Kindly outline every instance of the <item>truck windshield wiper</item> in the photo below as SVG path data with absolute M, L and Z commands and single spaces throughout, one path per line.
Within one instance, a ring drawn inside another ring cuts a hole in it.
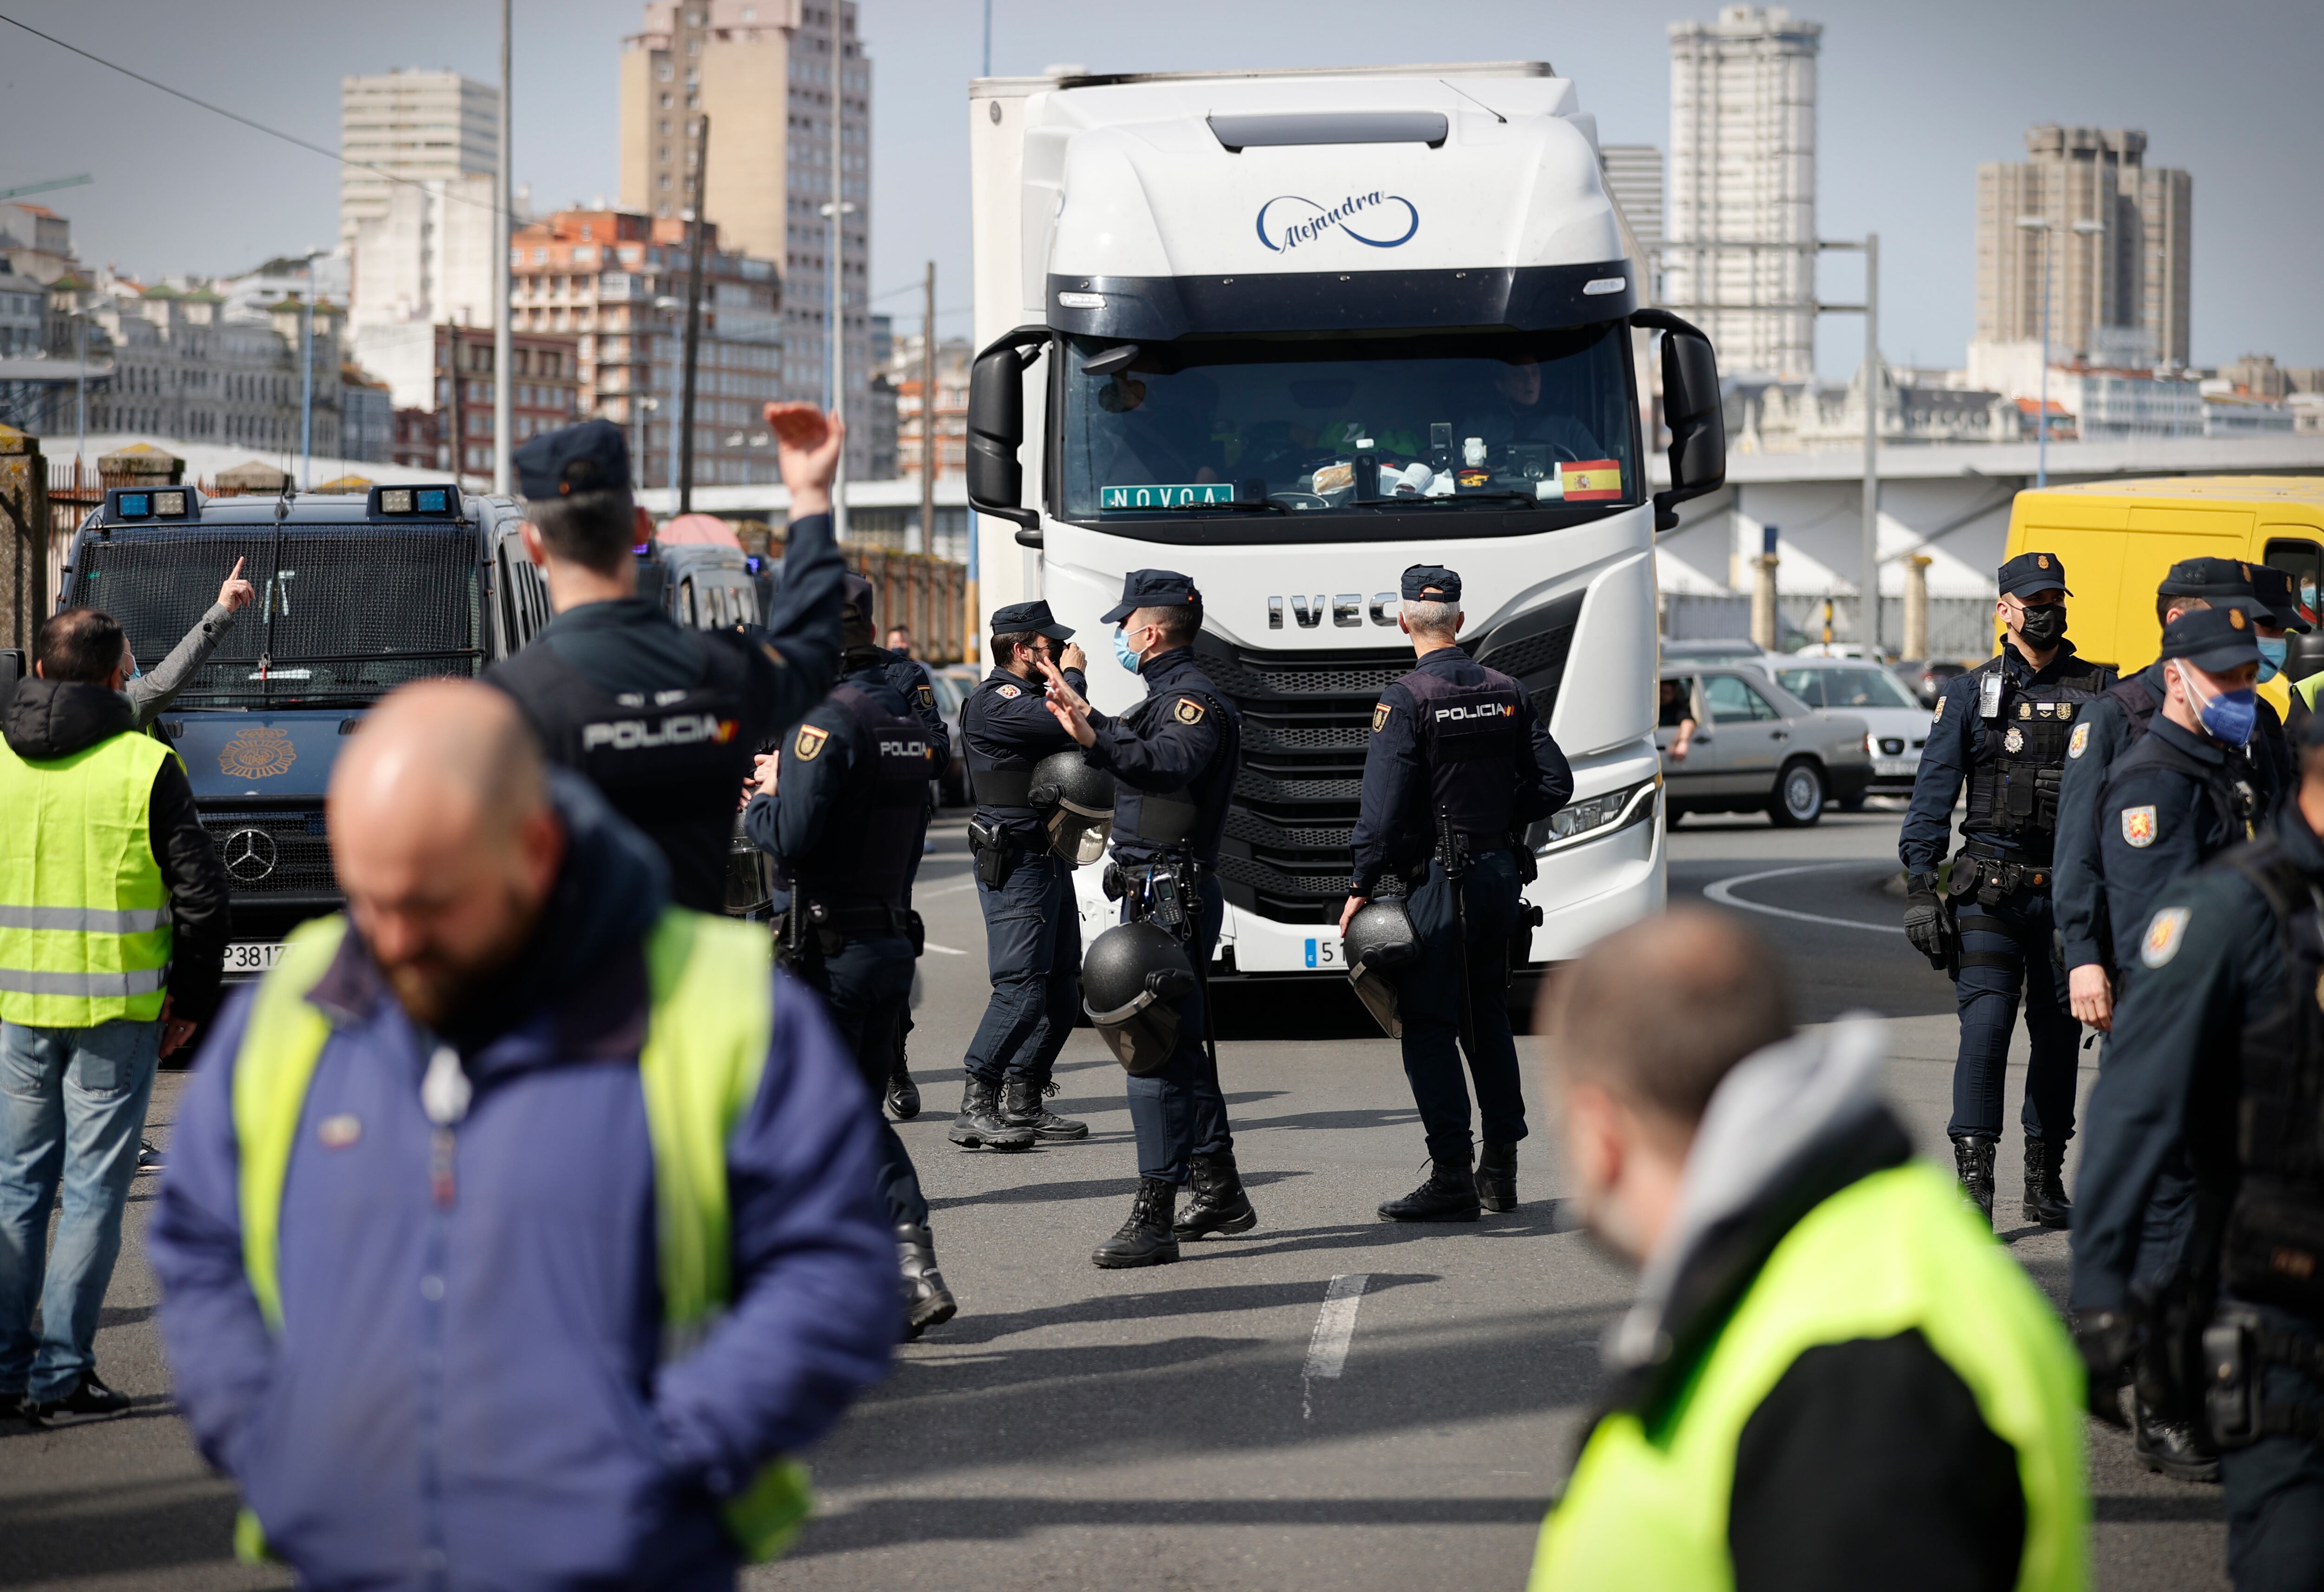
M 1471 492 L 1426 497 L 1418 495 L 1351 499 L 1349 506 L 1368 507 L 1425 507 L 1443 504 L 1511 502 L 1534 504 L 1541 501 L 1535 494 L 1513 490 L 1499 490 L 1487 492 Z
M 1231 511 L 1290 513 L 1285 505 L 1269 499 L 1257 500 L 1223 500 L 1206 502 L 1189 502 L 1177 507 L 1188 511 L 1224 510 Z

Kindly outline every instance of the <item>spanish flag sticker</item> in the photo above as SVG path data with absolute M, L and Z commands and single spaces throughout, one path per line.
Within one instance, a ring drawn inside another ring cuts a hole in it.
M 1582 501 L 1616 499 L 1623 495 L 1619 463 L 1611 459 L 1560 463 L 1558 466 L 1559 478 L 1563 487 L 1563 496 L 1569 501 Z

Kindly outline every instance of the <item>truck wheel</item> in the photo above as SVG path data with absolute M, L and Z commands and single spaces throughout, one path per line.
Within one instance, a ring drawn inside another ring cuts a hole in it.
M 1800 759 L 1784 765 L 1779 773 L 1768 809 L 1773 823 L 1779 827 L 1806 827 L 1817 824 L 1827 804 L 1827 789 L 1821 768 L 1810 759 Z

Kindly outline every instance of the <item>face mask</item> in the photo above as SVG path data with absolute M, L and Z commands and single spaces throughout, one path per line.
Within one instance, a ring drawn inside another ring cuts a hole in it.
M 2062 604 L 2051 603 L 2026 607 L 2024 611 L 2020 630 L 2025 640 L 2036 649 L 2046 649 L 2056 646 L 2065 634 L 2067 624 L 2066 610 Z
M 2259 638 L 2255 639 L 2260 658 L 2259 682 L 2264 683 L 2276 677 L 2282 671 L 2288 657 L 2288 638 Z
M 1130 640 L 1128 631 L 1117 629 L 1112 634 L 1113 653 L 1121 667 L 1134 674 L 1140 671 L 1140 658 Z
M 2207 699 L 2190 667 L 2181 664 L 2181 683 L 2198 707 L 2199 720 L 2206 735 L 2236 748 L 2246 746 L 2256 725 L 2256 693 L 2248 687 L 2213 695 Z

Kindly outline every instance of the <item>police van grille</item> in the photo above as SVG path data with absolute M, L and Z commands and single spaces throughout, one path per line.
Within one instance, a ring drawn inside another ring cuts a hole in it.
M 300 898 L 336 901 L 339 894 L 327 842 L 322 809 L 315 808 L 284 810 L 206 810 L 199 818 L 226 873 L 231 900 L 286 900 Z M 272 847 L 272 864 L 262 870 L 253 853 L 263 860 L 267 844 Z M 258 845 L 245 832 L 254 832 L 265 843 Z

